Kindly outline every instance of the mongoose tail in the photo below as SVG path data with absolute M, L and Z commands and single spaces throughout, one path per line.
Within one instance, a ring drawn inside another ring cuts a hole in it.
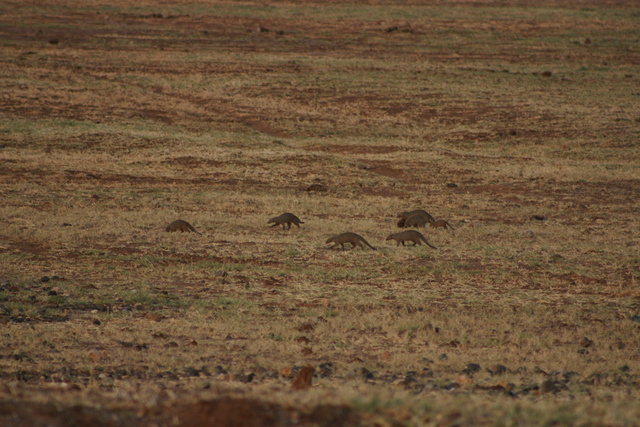
M 420 239 L 425 242 L 428 246 L 434 249 L 436 249 L 438 248 L 434 246 L 427 241 L 425 237 L 421 234 L 420 235 Z
M 202 234 L 200 232 L 195 229 L 192 225 L 187 222 L 183 220 L 176 220 L 171 223 L 167 226 L 165 230 L 168 232 L 173 232 L 177 231 L 184 232 L 194 232 L 198 234 Z

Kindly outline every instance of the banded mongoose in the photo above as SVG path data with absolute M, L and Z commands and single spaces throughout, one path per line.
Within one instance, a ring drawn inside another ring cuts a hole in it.
M 370 248 L 374 250 L 378 250 L 372 246 L 361 236 L 355 233 L 349 232 L 345 232 L 327 239 L 326 243 L 334 243 L 334 245 L 328 249 L 332 249 L 340 245 L 345 250 L 345 243 L 349 243 L 352 245 L 352 249 L 359 245 L 363 250 L 364 248 L 363 243 Z
M 427 217 L 421 214 L 414 214 L 409 216 L 404 219 L 403 227 L 407 228 L 412 227 L 426 227 L 426 224 L 431 222 Z
M 287 229 L 287 230 L 291 228 L 291 224 L 295 224 L 299 229 L 301 224 L 305 224 L 297 216 L 291 213 L 284 213 L 276 217 L 272 218 L 268 221 L 268 224 L 273 223 L 272 227 L 279 226 L 277 225 L 282 225 L 283 230 Z M 288 228 L 285 228 L 285 224 L 288 225 Z
M 436 220 L 427 212 L 421 209 L 412 211 L 402 212 L 397 215 L 398 218 L 400 218 L 397 225 L 401 228 L 405 227 L 409 227 L 409 225 L 406 225 L 406 220 L 411 217 L 422 218 L 419 222 L 424 224 L 421 226 L 423 226 L 427 223 L 431 223 Z
M 414 246 L 423 244 L 420 242 L 423 241 L 429 246 L 434 249 L 438 249 L 435 246 L 431 245 L 421 233 L 415 230 L 409 230 L 389 235 L 385 240 L 396 240 L 398 247 L 401 242 L 404 247 L 405 245 L 405 241 L 414 241 Z
M 177 231 L 184 232 L 195 232 L 199 234 L 202 234 L 196 230 L 192 225 L 187 222 L 183 220 L 175 220 L 166 227 L 166 231 L 169 232 L 173 232 Z
M 435 228 L 442 228 L 446 229 L 448 228 L 452 230 L 454 230 L 454 228 L 445 220 L 438 220 L 436 221 L 431 223 L 430 226 L 430 227 Z

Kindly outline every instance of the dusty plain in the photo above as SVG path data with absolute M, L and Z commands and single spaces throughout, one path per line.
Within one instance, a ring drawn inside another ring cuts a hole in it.
M 632 426 L 640 421 L 640 7 L 633 1 L 304 1 L 4 1 L 0 10 L 0 424 L 16 426 L 171 425 L 537 425 Z M 455 228 L 420 229 L 434 246 L 400 247 L 385 237 L 398 231 L 396 213 L 421 207 Z M 359 233 L 378 249 L 329 250 L 326 239 L 345 230 Z M 305 223 L 287 230 L 267 225 L 268 219 L 292 211 Z M 201 234 L 164 231 L 176 218 L 190 222 Z M 306 365 L 315 369 L 310 383 L 295 378 Z

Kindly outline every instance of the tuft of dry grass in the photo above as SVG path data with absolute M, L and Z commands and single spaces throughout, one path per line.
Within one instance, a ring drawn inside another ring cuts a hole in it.
M 0 390 L 1 420 L 33 421 L 37 415 L 57 426 L 67 417 L 77 423 L 104 424 L 114 417 L 129 425 L 201 422 L 214 413 L 239 423 L 298 422 L 303 425 L 371 424 L 434 425 L 633 425 L 638 416 L 640 293 L 638 289 L 638 174 L 637 9 L 631 1 L 611 7 L 595 0 L 579 7 L 543 2 L 503 5 L 487 0 L 474 4 L 330 3 L 197 3 L 60 2 L 23 2 L 4 8 L 0 36 L 1 87 L 0 158 L 0 267 Z M 438 248 L 398 246 L 383 239 L 397 229 L 397 212 L 422 208 L 456 228 L 419 230 Z M 380 250 L 329 250 L 325 239 L 346 230 L 360 234 Z M 267 219 L 291 211 L 305 221 L 299 229 L 270 228 Z M 290 385 L 304 366 L 316 369 L 309 388 L 297 390 Z M 202 233 L 165 233 L 165 226 L 176 219 L 186 220 Z M 324 192 L 305 191 L 314 182 L 327 186 Z

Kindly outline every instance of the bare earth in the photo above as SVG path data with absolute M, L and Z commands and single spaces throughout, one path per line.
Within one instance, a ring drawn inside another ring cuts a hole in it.
M 0 11 L 0 424 L 13 426 L 228 425 L 637 425 L 640 415 L 640 9 L 634 1 L 413 1 L 197 2 L 193 1 L 3 1 Z M 421 208 L 454 227 L 419 229 L 434 246 L 404 247 L 383 239 L 397 231 L 397 213 Z M 380 250 L 328 250 L 326 238 L 347 231 L 358 233 Z M 290 211 L 305 223 L 287 230 L 267 225 L 267 220 Z M 180 218 L 203 234 L 164 231 L 167 225 Z M 291 387 L 304 365 L 315 368 L 310 385 Z

